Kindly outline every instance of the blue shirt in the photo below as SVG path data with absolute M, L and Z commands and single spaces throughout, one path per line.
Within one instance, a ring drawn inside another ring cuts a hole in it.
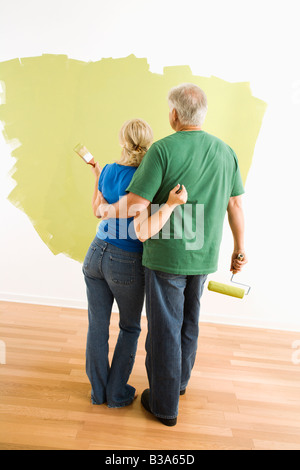
M 137 239 L 134 227 L 133 217 L 128 219 L 110 219 L 102 221 L 98 228 L 97 237 L 126 251 L 135 252 L 143 252 L 143 244 Z M 113 204 L 119 201 L 120 198 L 127 194 L 126 189 L 129 185 L 134 174 L 137 169 L 136 167 L 124 166 L 116 163 L 105 165 L 101 173 L 99 181 L 99 189 L 109 204 Z

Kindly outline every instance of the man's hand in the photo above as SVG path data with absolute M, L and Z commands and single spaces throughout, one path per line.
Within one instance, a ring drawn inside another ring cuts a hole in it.
M 230 271 L 232 271 L 234 275 L 242 271 L 243 267 L 248 263 L 248 259 L 246 253 L 243 251 L 234 251 L 232 255 L 231 262 L 231 264 Z M 238 255 L 242 255 L 243 257 L 242 259 L 238 259 L 241 257 Z

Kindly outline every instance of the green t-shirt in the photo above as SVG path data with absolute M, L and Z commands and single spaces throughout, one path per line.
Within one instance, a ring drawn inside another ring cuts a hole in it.
M 244 194 L 244 189 L 236 155 L 230 147 L 219 139 L 203 131 L 180 131 L 154 143 L 150 148 L 132 179 L 127 191 L 138 195 L 150 201 L 155 205 L 162 205 L 168 200 L 169 192 L 178 184 L 184 185 L 188 193 L 188 200 L 186 205 L 177 207 L 168 222 L 158 235 L 148 240 L 144 244 L 143 264 L 150 269 L 169 273 L 190 275 L 201 274 L 207 274 L 217 271 L 220 245 L 222 237 L 224 220 L 230 197 Z M 154 206 L 155 211 L 159 206 Z

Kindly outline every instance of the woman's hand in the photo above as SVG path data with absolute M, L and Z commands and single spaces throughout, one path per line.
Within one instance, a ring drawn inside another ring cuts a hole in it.
M 102 192 L 99 191 L 98 194 L 99 200 L 99 204 L 97 209 L 97 213 L 96 213 L 98 218 L 102 218 L 103 219 L 107 218 L 109 205 L 107 201 L 103 196 Z
M 188 198 L 188 193 L 183 185 L 181 190 L 179 183 L 171 192 L 170 190 L 169 197 L 167 203 L 162 205 L 155 213 L 151 215 L 151 209 L 149 205 L 146 210 L 142 211 L 140 215 L 134 219 L 134 223 L 135 229 L 138 239 L 142 242 L 144 242 L 155 235 L 160 232 L 170 217 L 177 206 L 181 205 L 186 203 Z
M 95 164 L 95 167 L 92 166 L 92 171 L 96 179 L 99 180 L 99 179 L 102 169 L 97 161 Z
M 107 205 L 108 203 L 106 199 L 104 197 L 102 193 L 102 192 L 99 191 L 100 204 L 105 204 Z
M 188 199 L 188 194 L 184 185 L 182 185 L 182 189 L 180 189 L 180 184 L 178 184 L 171 192 L 170 190 L 169 197 L 167 203 L 170 207 L 186 204 L 186 203 Z

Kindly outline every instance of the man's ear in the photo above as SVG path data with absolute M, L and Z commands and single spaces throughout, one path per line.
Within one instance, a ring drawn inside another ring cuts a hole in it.
M 176 109 L 174 108 L 173 107 L 172 113 L 172 117 L 174 122 L 177 122 L 178 120 L 178 114 Z

